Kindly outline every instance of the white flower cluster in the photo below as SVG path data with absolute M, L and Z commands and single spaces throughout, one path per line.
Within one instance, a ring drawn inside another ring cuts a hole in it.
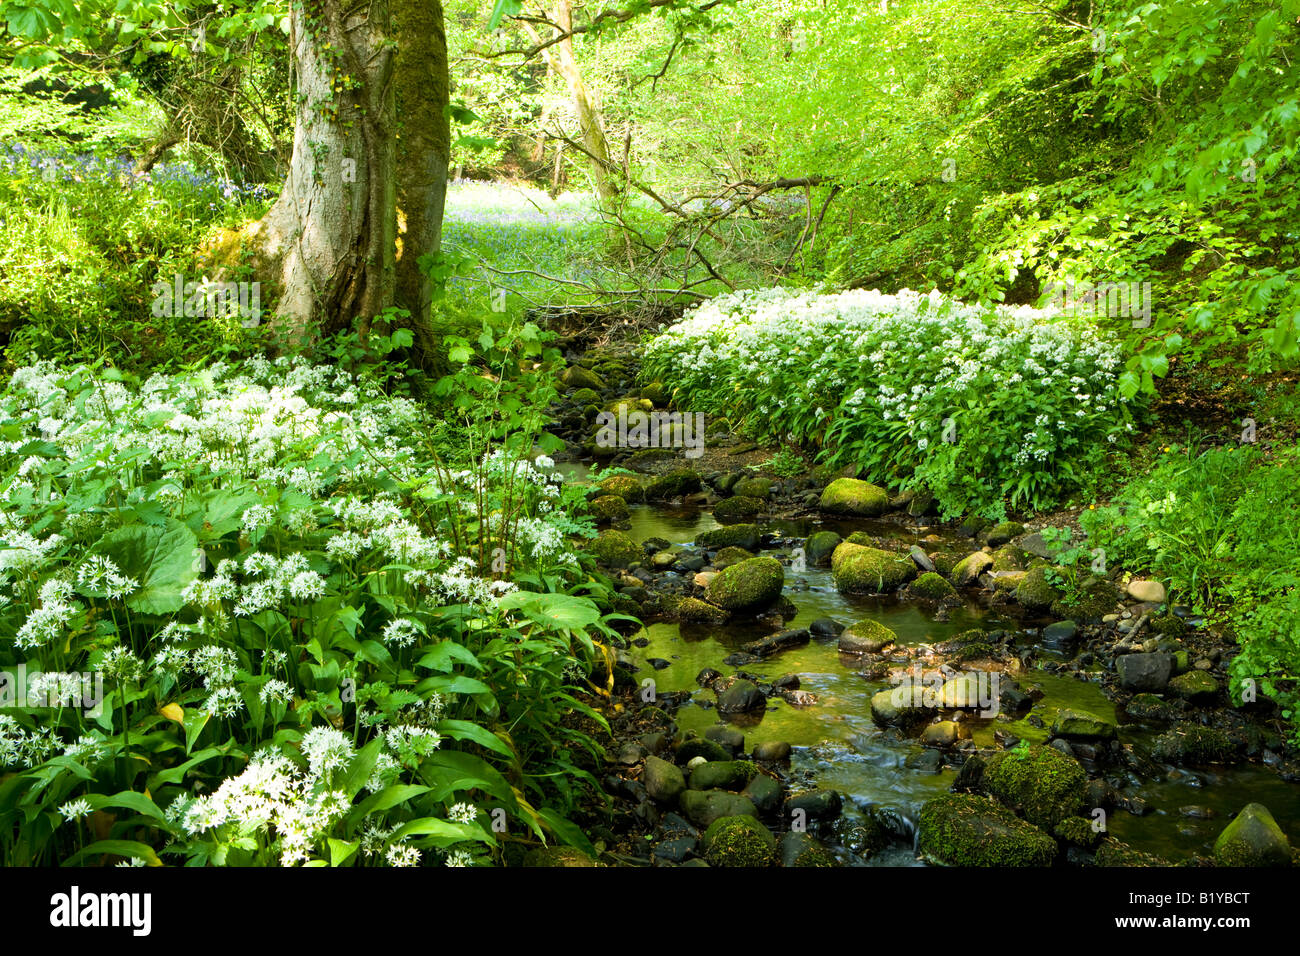
M 732 293 L 703 303 L 652 341 L 646 351 L 651 369 L 685 390 L 697 407 L 734 405 L 738 396 L 760 393 L 758 408 L 743 407 L 759 429 L 783 435 L 795 420 L 820 420 L 833 408 L 842 416 L 870 417 L 902 425 L 919 453 L 943 441 L 943 420 L 949 411 L 1007 400 L 1007 394 L 1030 394 L 1025 404 L 1039 404 L 1052 410 L 1048 420 L 1018 436 L 1015 464 L 1042 461 L 1057 450 L 1062 434 L 1078 429 L 1081 419 L 1116 427 L 1122 403 L 1117 378 L 1121 363 L 1120 349 L 1084 320 L 1026 307 L 988 307 L 954 301 L 934 292 L 924 295 L 905 290 L 893 295 L 864 290 L 824 293 L 774 288 Z M 1015 417 L 1008 414 L 1004 424 L 1015 426 Z

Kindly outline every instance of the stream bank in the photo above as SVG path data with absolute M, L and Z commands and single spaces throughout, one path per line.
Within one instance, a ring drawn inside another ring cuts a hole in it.
M 568 445 L 555 459 L 573 482 L 615 466 L 628 472 L 601 479 L 588 496 L 603 530 L 588 547 L 617 587 L 617 607 L 645 622 L 618 650 L 614 678 L 621 705 L 602 778 L 615 812 L 588 821 L 611 861 L 632 865 L 858 865 L 973 864 L 1167 865 L 1293 860 L 1287 834 L 1300 835 L 1300 766 L 1267 702 L 1233 708 L 1225 690 L 1231 648 L 1186 609 L 1168 606 L 1161 585 L 1111 572 L 1066 596 L 1045 577 L 1051 551 L 1036 528 L 1050 522 L 940 521 L 926 495 L 890 492 L 849 471 L 772 469 L 772 454 L 717 423 L 705 423 L 702 445 L 691 442 L 689 416 L 664 447 L 633 447 L 636 431 L 610 431 L 611 421 L 672 409 L 661 386 L 636 384 L 636 353 L 615 349 L 571 354 L 554 430 Z

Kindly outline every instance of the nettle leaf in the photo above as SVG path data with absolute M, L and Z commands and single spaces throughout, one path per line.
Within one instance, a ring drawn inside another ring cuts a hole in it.
M 124 574 L 139 582 L 140 587 L 125 600 L 131 610 L 149 614 L 167 614 L 177 612 L 184 604 L 181 591 L 199 576 L 195 560 L 196 536 L 187 526 L 173 519 L 161 526 L 132 525 L 107 533 L 93 547 L 93 551 L 111 558 Z

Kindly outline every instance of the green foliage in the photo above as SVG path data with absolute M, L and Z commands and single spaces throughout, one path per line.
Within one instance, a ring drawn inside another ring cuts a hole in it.
M 596 592 L 580 575 L 567 535 L 585 526 L 565 513 L 577 494 L 561 492 L 546 462 L 524 459 L 537 433 L 517 432 L 515 443 L 468 446 L 449 464 L 429 412 L 341 369 L 289 358 L 138 378 L 46 363 L 20 370 L 1 399 L 3 501 L 0 505 L 0 668 L 12 675 L 22 663 L 37 691 L 0 714 L 0 853 L 10 863 L 97 862 L 114 855 L 145 863 L 343 865 L 489 862 L 501 852 L 495 813 L 514 821 L 508 839 L 557 839 L 590 848 L 565 816 L 580 794 L 599 791 L 589 770 L 602 717 L 578 696 L 611 631 Z M 511 393 L 502 385 L 495 403 L 457 404 L 462 436 L 492 434 Z M 468 357 L 467 368 L 503 357 L 501 337 Z

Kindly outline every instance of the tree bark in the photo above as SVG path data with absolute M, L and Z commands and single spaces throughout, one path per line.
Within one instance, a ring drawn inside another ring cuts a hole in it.
M 395 285 L 395 157 L 393 77 L 395 62 L 387 2 L 379 0 L 363 5 L 337 0 L 308 0 L 293 6 L 291 44 L 297 75 L 297 97 L 294 144 L 289 172 L 280 197 L 254 231 L 265 252 L 278 267 L 276 324 L 298 341 L 346 327 L 354 318 L 361 318 L 363 334 L 370 321 L 392 302 Z
M 426 353 L 435 346 L 428 338 L 433 286 L 419 266 L 419 257 L 438 253 L 440 247 L 450 153 L 449 102 L 449 70 L 443 10 L 440 0 L 392 0 L 395 31 L 399 42 L 398 71 L 395 83 L 398 115 L 396 199 L 399 243 L 396 262 L 396 305 L 410 311 L 417 340 Z
M 580 126 L 580 140 L 594 160 L 590 166 L 597 192 L 602 200 L 610 200 L 618 196 L 618 188 L 609 168 L 610 155 L 602 115 L 586 86 L 580 69 L 574 57 L 571 35 L 563 39 L 545 51 L 548 63 L 567 82 Z M 555 0 L 554 11 L 551 18 L 561 32 L 567 34 L 573 30 L 571 0 Z

